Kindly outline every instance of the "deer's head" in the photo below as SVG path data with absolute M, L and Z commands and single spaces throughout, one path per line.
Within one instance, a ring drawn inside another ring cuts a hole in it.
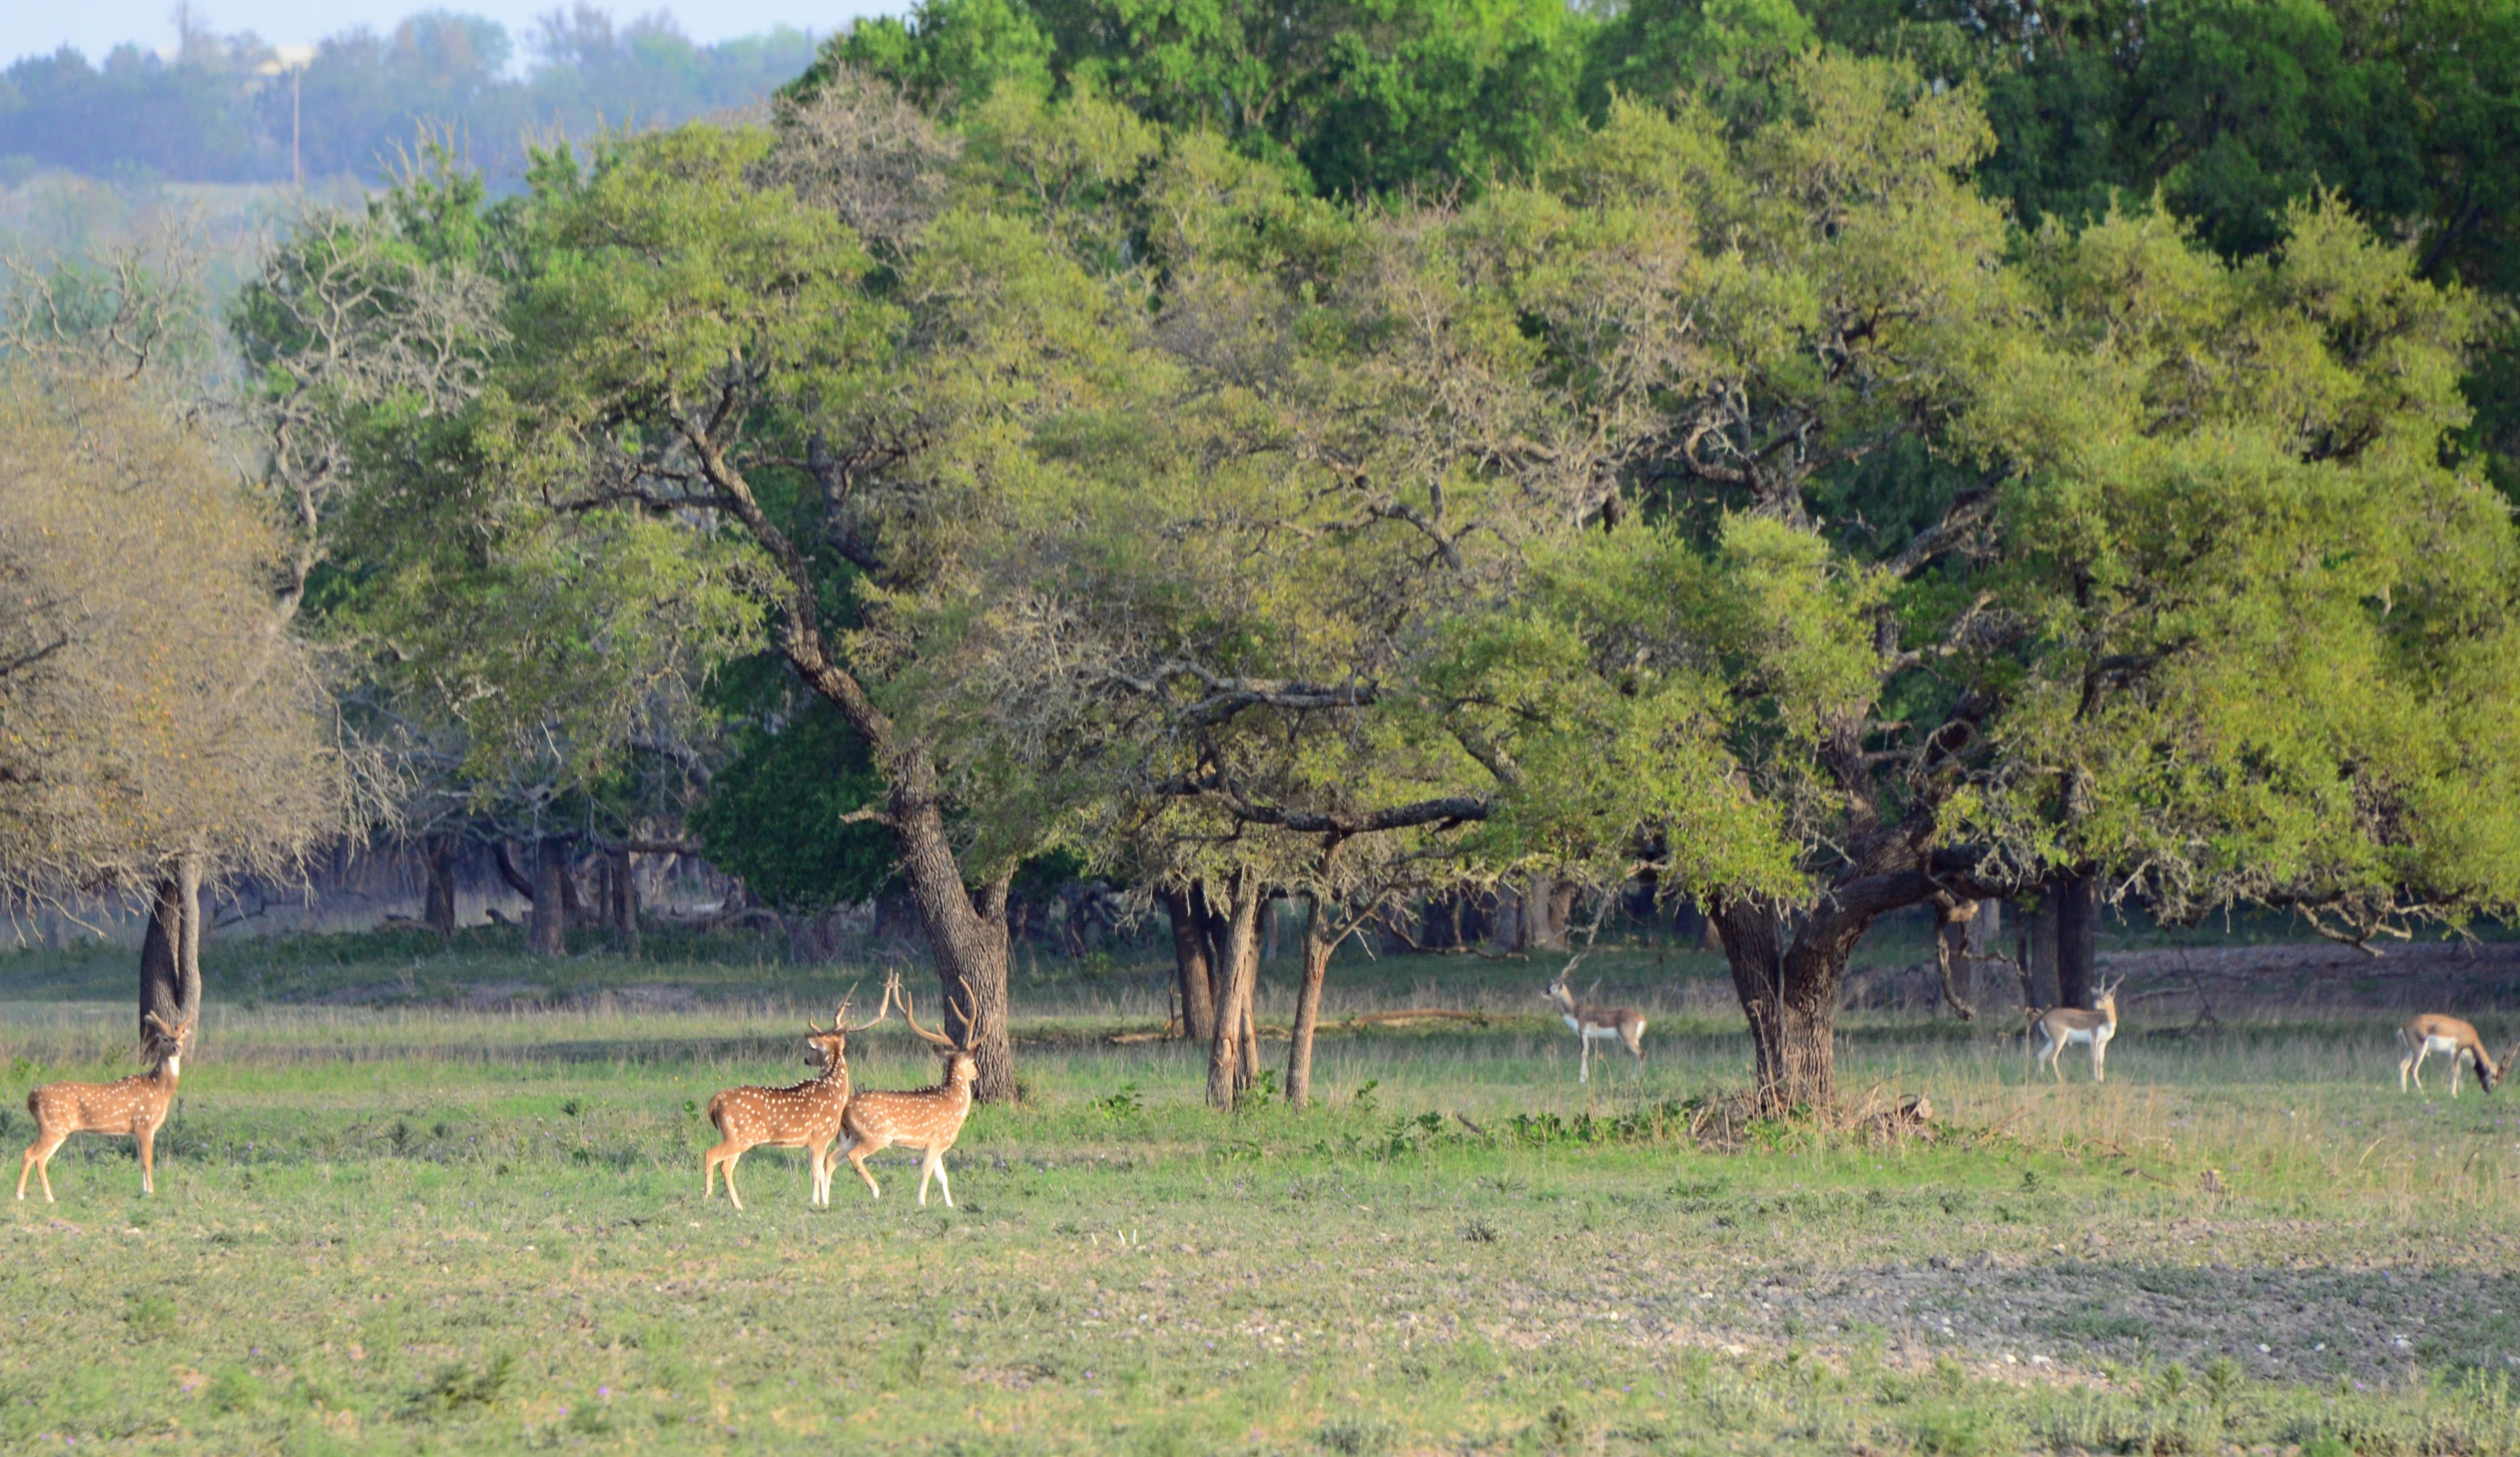
M 158 1013 L 150 1012 L 144 1016 L 144 1025 L 149 1035 L 144 1041 L 144 1052 L 160 1065 L 172 1071 L 178 1070 L 181 1057 L 188 1042 L 195 1033 L 198 1015 L 198 1009 L 171 1026 Z
M 2117 1015 L 2116 994 L 2123 985 L 2124 977 L 2115 982 L 2105 984 L 2095 998 L 2093 1010 L 2106 1014 L 2114 1021 Z
M 845 1064 L 847 1039 L 851 1035 L 871 1028 L 886 1019 L 899 986 L 898 973 L 888 979 L 883 1001 L 875 1018 L 857 1025 L 849 1025 L 846 1020 L 855 995 L 855 988 L 836 1010 L 832 1025 L 826 1029 L 808 1021 L 808 1063 L 829 1074 Z
M 902 997 L 906 1021 L 915 1034 L 935 1047 L 944 1061 L 945 1081 L 951 1086 L 966 1087 L 976 1081 L 977 1072 L 974 1051 L 979 1036 L 975 1009 L 966 992 L 956 1009 L 963 1030 L 962 1041 L 958 1042 L 943 1033 L 929 1031 L 917 1024 L 914 1006 L 908 993 L 904 990 Z
M 1575 1000 L 1562 973 L 1559 978 L 1553 980 L 1540 994 L 1541 1000 L 1562 1012 L 1572 1012 Z
M 2496 1088 L 2513 1065 L 2515 1059 L 2520 1059 L 2520 1040 L 2506 1050 L 2501 1059 L 2489 1062 L 2480 1060 L 2477 1071 L 2480 1085 L 2485 1092 L 2490 1093 Z

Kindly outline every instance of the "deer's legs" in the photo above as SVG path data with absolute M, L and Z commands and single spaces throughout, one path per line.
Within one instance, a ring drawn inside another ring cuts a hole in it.
M 2105 1065 L 2106 1043 L 2096 1038 L 2093 1043 L 2093 1067 L 2095 1083 L 2105 1082 Z
M 947 1207 L 954 1207 L 945 1165 L 943 1149 L 935 1149 L 927 1153 L 922 1181 L 922 1201 L 924 1205 L 926 1185 L 929 1173 L 933 1172 Z
M 2411 1053 L 2407 1056 L 2402 1058 L 2399 1065 L 2400 1075 L 2400 1091 L 2403 1095 L 2408 1090 L 2408 1081 L 2409 1075 L 2417 1060 L 2417 1055 Z
M 733 1207 L 740 1212 L 743 1207 L 737 1188 L 735 1176 L 736 1165 L 744 1150 L 739 1149 L 725 1155 L 721 1161 L 725 1182 Z
M 2453 1052 L 2451 1056 L 2452 1073 L 2450 1083 L 2451 1095 L 2455 1098 L 2459 1095 L 2463 1059 L 2463 1054 Z
M 135 1130 L 143 1176 L 143 1194 L 154 1196 L 154 1162 L 153 1157 L 155 1126 L 144 1125 Z
M 869 1187 L 873 1197 L 881 1198 L 880 1186 L 865 1164 L 865 1155 L 876 1149 L 861 1141 L 853 1140 L 847 1153 L 850 1162 Z
M 27 1178 L 30 1170 L 38 1176 L 47 1203 L 55 1201 L 49 1178 L 49 1159 L 67 1137 L 67 1131 L 57 1134 L 39 1126 L 37 1137 L 24 1151 L 17 1197 L 22 1200 L 25 1196 Z
M 1579 1085 L 1588 1083 L 1588 1050 L 1591 1039 L 1579 1035 Z

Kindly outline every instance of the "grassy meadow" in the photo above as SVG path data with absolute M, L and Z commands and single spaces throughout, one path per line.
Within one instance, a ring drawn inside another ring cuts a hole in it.
M 378 937 L 217 950 L 205 1030 L 159 1149 L 159 1196 L 143 1200 L 129 1142 L 78 1137 L 53 1163 L 60 1203 L 14 1202 L 0 1242 L 0 1445 L 10 1450 L 1240 1452 L 2497 1452 L 2518 1450 L 2520 1104 L 2503 1095 L 2398 1095 L 2389 1015 L 2293 1008 L 2252 1018 L 2131 1020 L 2098 1087 L 2085 1059 L 2026 1087 L 2020 1037 L 1904 1011 L 1851 1013 L 1839 1057 L 1852 1100 L 1933 1099 L 1930 1140 L 1756 1124 L 1738 1151 L 1708 1151 L 1686 1132 L 1696 1102 L 1744 1082 L 1744 1040 L 1712 958 L 1641 949 L 1596 957 L 1603 995 L 1652 1005 L 1646 1069 L 1611 1060 L 1578 1088 L 1573 1039 L 1537 1011 L 1543 963 L 1410 959 L 1339 967 L 1311 1110 L 1205 1111 L 1198 1054 L 1180 1043 L 1107 1041 L 1161 1023 L 1160 966 L 1107 960 L 1020 969 L 1023 1105 L 977 1109 L 950 1161 L 959 1209 L 917 1205 L 914 1157 L 879 1157 L 880 1201 L 842 1166 L 830 1209 L 809 1208 L 803 1155 L 763 1150 L 742 1161 L 747 1212 L 700 1197 L 701 1108 L 716 1088 L 803 1078 L 802 1020 L 866 970 L 796 970 L 748 955 L 533 965 L 489 941 L 456 954 Z M 10 1148 L 30 1133 L 21 1097 L 37 1082 L 131 1071 L 128 953 L 26 953 L 0 960 L 0 1053 Z M 860 1087 L 920 1086 L 935 1064 L 895 1023 L 852 1048 Z M 1342 1028 L 1344 1011 L 1429 1004 L 1489 1008 L 1487 1022 Z

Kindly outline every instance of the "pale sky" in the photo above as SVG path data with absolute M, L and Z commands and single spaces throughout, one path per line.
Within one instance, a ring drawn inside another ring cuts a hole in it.
M 250 30 L 273 44 L 304 44 L 362 23 L 382 33 L 413 12 L 437 8 L 485 16 L 504 25 L 517 45 L 520 63 L 536 15 L 565 6 L 565 0 L 460 0 L 436 5 L 424 0 L 201 0 L 194 8 L 218 34 Z M 116 45 L 129 40 L 152 50 L 172 47 L 176 34 L 173 0 L 0 0 L 0 68 L 26 55 L 47 54 L 67 43 L 98 63 Z M 686 34 L 703 44 L 763 32 L 783 23 L 824 37 L 862 15 L 906 12 L 905 0 L 691 0 L 661 6 L 650 0 L 603 4 L 618 24 L 660 7 L 671 11 Z

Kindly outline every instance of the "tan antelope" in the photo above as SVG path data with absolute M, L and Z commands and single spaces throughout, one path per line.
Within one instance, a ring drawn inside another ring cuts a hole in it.
M 943 1059 L 943 1080 L 934 1088 L 909 1092 L 863 1092 L 852 1099 L 845 1118 L 843 1151 L 877 1198 L 882 1190 L 864 1162 L 867 1155 L 894 1146 L 920 1149 L 924 1153 L 919 1202 L 924 1207 L 931 1176 L 938 1182 L 947 1207 L 954 1207 L 943 1157 L 954 1143 L 969 1111 L 977 1067 L 969 1047 L 918 1026 L 909 993 L 902 995 L 906 1021 L 913 1032 L 939 1049 Z M 966 1000 L 962 1017 L 966 1040 L 977 1040 L 976 1021 Z
M 1576 1000 L 1566 980 L 1567 972 L 1562 972 L 1541 995 L 1579 1038 L 1579 1084 L 1588 1083 L 1588 1051 L 1592 1041 L 1616 1039 L 1632 1054 L 1640 1072 L 1644 1063 L 1640 1039 L 1646 1025 L 1643 1017 L 1628 1008 L 1607 1008 Z
M 839 1135 L 852 1093 L 845 1049 L 848 1037 L 881 1023 L 888 1014 L 899 982 L 897 977 L 888 980 L 884 1001 L 876 1018 L 855 1026 L 845 1025 L 851 999 L 844 999 L 827 1030 L 808 1022 L 809 1064 L 822 1068 L 816 1079 L 787 1088 L 740 1087 L 719 1092 L 711 1099 L 706 1113 L 722 1139 L 704 1154 L 704 1199 L 713 1196 L 717 1171 L 722 1165 L 733 1208 L 743 1209 L 733 1174 L 742 1154 L 757 1146 L 798 1147 L 808 1150 L 812 1188 L 810 1203 L 829 1204 L 830 1180 L 826 1151 Z
M 2122 982 L 2106 985 L 2095 1000 L 2094 1010 L 2060 1007 L 2039 1015 L 2032 1021 L 2031 1029 L 2043 1039 L 2035 1060 L 2047 1062 L 2061 1084 L 2061 1054 L 2068 1046 L 2079 1043 L 2091 1046 L 2095 1082 L 2105 1082 L 2106 1048 L 2116 1035 L 2119 1027 L 2115 994 Z
M 2401 1093 L 2405 1092 L 2410 1075 L 2416 1092 L 2423 1092 L 2419 1074 L 2424 1057 L 2436 1053 L 2447 1056 L 2451 1064 L 2451 1094 L 2458 1096 L 2462 1061 L 2473 1062 L 2482 1091 L 2492 1093 L 2515 1057 L 2520 1057 L 2520 1042 L 2516 1042 L 2499 1064 L 2489 1056 L 2475 1028 L 2466 1022 L 2438 1014 L 2425 1014 L 2412 1018 L 2398 1029 L 2398 1039 L 2406 1054 L 2400 1061 Z
M 36 1139 L 24 1150 L 17 1198 L 24 1200 L 29 1171 L 39 1175 L 46 1202 L 56 1201 L 49 1181 L 48 1160 L 73 1132 L 93 1132 L 136 1138 L 144 1194 L 154 1194 L 154 1136 L 165 1121 L 178 1089 L 182 1051 L 194 1031 L 197 1012 L 171 1028 L 153 1011 L 143 1019 L 158 1035 L 151 1049 L 158 1060 L 150 1073 L 103 1084 L 57 1083 L 38 1087 L 29 1093 L 26 1104 L 36 1124 Z

